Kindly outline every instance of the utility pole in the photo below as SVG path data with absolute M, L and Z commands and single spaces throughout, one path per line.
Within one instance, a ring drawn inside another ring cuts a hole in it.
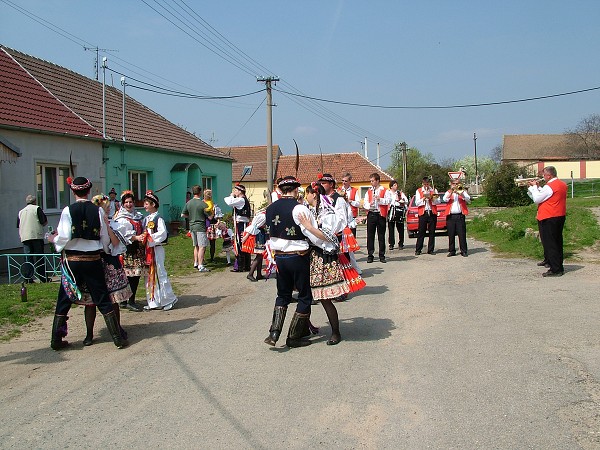
M 265 82 L 267 93 L 267 188 L 270 194 L 273 190 L 273 181 L 274 177 L 273 170 L 273 157 L 272 134 L 272 94 L 271 83 L 276 83 L 280 79 L 273 77 L 269 77 L 265 78 L 257 78 L 257 82 Z
M 474 144 L 474 155 L 475 173 L 475 177 L 476 193 L 479 194 L 478 170 L 477 159 L 477 147 L 476 143 L 477 139 L 476 134 L 475 132 L 473 136 Z
M 402 188 L 403 192 L 406 188 L 407 174 L 407 146 L 406 142 L 402 142 L 400 145 L 402 153 L 402 168 L 403 186 Z
M 105 90 L 106 82 L 106 68 L 107 58 L 103 57 L 102 65 L 103 73 L 102 97 L 103 113 L 102 118 L 103 116 L 103 138 L 106 139 L 106 88 Z
M 98 48 L 98 46 L 94 47 L 85 47 L 84 45 L 84 51 L 95 51 L 96 53 L 94 69 L 95 69 L 95 77 L 97 82 L 99 79 L 99 73 L 98 69 L 99 65 L 99 51 L 112 52 L 118 52 L 118 50 L 112 49 L 108 49 Z

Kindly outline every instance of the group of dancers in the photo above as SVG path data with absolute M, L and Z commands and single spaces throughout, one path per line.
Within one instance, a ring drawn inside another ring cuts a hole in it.
M 171 310 L 178 300 L 173 291 L 164 265 L 165 253 L 163 246 L 168 241 L 168 233 L 165 222 L 158 212 L 159 199 L 153 191 L 147 191 L 143 200 L 147 216 L 135 210 L 135 197 L 132 191 L 122 192 L 120 207 L 111 218 L 111 197 L 101 194 L 89 199 L 92 183 L 85 177 L 69 178 L 67 181 L 77 201 L 63 209 L 57 229 L 47 238 L 61 254 L 61 279 L 51 337 L 51 348 L 59 350 L 69 345 L 66 340 L 68 313 L 73 303 L 83 305 L 87 333 L 83 343 L 86 347 L 92 344 L 97 307 L 102 313 L 114 343 L 119 349 L 128 345 L 128 335 L 121 326 L 120 308 L 138 312 L 145 310 Z M 145 279 L 147 305 L 142 308 L 135 302 L 138 285 L 142 275 Z

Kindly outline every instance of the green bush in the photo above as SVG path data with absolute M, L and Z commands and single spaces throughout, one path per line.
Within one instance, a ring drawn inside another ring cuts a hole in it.
M 501 165 L 497 172 L 487 177 L 484 183 L 484 188 L 489 206 L 497 207 L 508 206 L 525 206 L 531 204 L 532 201 L 527 194 L 527 188 L 523 187 L 519 187 L 515 185 L 514 179 L 520 176 L 527 177 L 524 168 L 520 168 L 513 164 L 510 163 Z

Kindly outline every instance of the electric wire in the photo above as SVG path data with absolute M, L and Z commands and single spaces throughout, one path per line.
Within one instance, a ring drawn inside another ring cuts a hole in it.
M 228 147 L 229 145 L 245 127 L 260 108 L 266 100 L 265 96 L 261 102 L 250 116 L 242 126 L 230 139 L 226 144 L 225 147 Z

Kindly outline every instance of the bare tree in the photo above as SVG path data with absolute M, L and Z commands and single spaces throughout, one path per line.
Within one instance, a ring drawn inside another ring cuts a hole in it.
M 500 164 L 502 161 L 503 149 L 503 145 L 501 144 L 496 145 L 491 151 L 490 157 L 495 163 Z
M 600 157 L 600 114 L 593 114 L 581 120 L 574 129 L 565 131 L 565 135 L 568 137 L 569 143 L 579 150 L 581 157 L 596 158 Z

